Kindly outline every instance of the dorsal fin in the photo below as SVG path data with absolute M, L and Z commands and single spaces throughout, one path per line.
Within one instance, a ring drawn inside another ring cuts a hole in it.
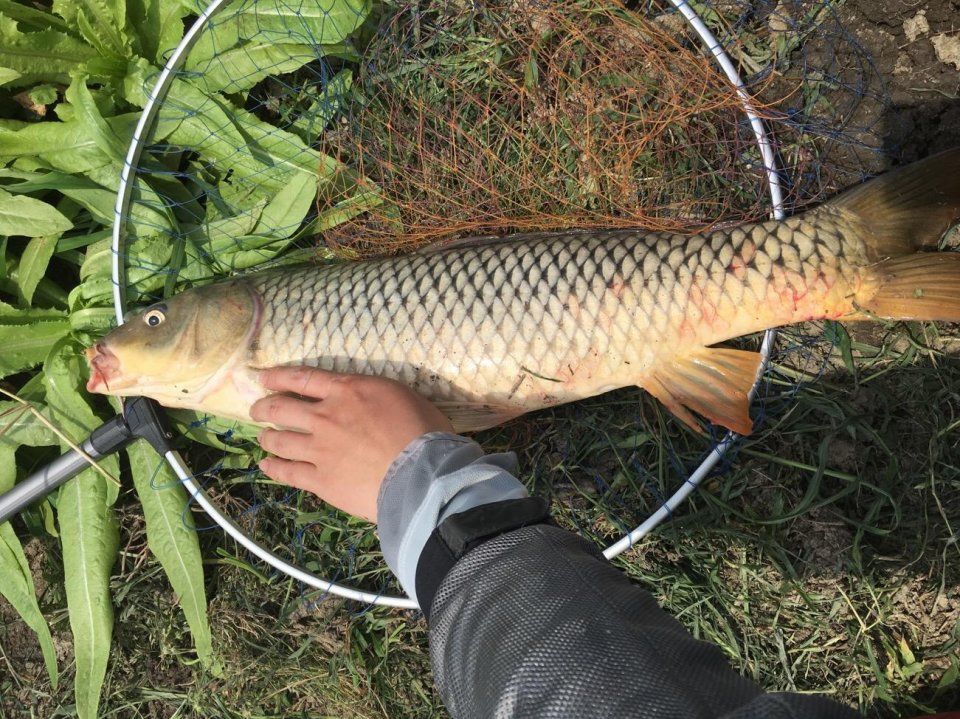
M 513 240 L 514 236 L 499 237 L 497 236 L 480 236 L 476 237 L 468 237 L 451 240 L 441 240 L 422 246 L 415 251 L 416 254 L 430 254 L 440 251 L 454 249 L 460 249 L 470 247 L 479 247 L 492 245 Z
M 526 242 L 556 237 L 574 237 L 586 234 L 607 233 L 617 230 L 593 229 L 572 229 L 559 231 L 543 231 L 519 233 L 502 236 L 491 235 L 467 237 L 450 240 L 440 240 L 416 249 L 415 254 L 430 254 L 438 251 L 478 247 L 518 242 Z M 636 232 L 631 230 L 622 230 L 626 232 Z

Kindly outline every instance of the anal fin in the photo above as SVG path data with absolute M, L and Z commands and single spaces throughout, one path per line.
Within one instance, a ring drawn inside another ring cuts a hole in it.
M 642 383 L 642 387 L 664 404 L 668 410 L 693 429 L 702 431 L 693 412 L 742 435 L 750 435 L 753 423 L 749 415 L 749 393 L 755 382 L 762 360 L 759 353 L 732 349 L 703 347 L 684 354 L 660 366 Z

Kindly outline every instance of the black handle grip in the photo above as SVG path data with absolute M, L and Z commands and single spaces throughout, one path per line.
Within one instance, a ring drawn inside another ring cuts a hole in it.
M 120 450 L 136 438 L 146 439 L 161 456 L 169 451 L 173 434 L 160 407 L 152 400 L 136 396 L 125 403 L 123 414 L 115 416 L 96 429 L 79 446 L 89 458 L 96 460 Z M 0 496 L 0 523 L 7 521 L 25 508 L 53 491 L 88 467 L 89 463 L 84 454 L 71 450 L 15 485 L 12 489 Z

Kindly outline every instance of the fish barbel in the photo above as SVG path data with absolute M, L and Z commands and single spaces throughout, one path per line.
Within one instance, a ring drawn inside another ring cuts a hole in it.
M 522 235 L 513 238 L 469 240 L 386 259 L 261 272 L 195 288 L 146 309 L 87 350 L 91 371 L 88 390 L 115 395 L 146 395 L 164 404 L 247 421 L 251 404 L 267 393 L 256 380 L 257 369 L 280 365 L 305 364 L 340 372 L 380 375 L 400 380 L 432 400 L 461 432 L 485 428 L 533 410 L 633 385 L 646 389 L 682 420 L 697 428 L 697 414 L 742 434 L 750 433 L 748 396 L 760 365 L 759 353 L 713 346 L 719 342 L 773 327 L 809 320 L 882 318 L 960 321 L 960 253 L 929 251 L 960 214 L 960 148 L 939 154 L 866 183 L 817 208 L 782 221 L 766 221 L 689 236 L 621 230 Z

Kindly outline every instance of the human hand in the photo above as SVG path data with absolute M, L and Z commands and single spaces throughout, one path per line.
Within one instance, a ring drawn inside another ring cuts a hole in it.
M 431 431 L 453 431 L 449 420 L 427 400 L 398 382 L 380 377 L 340 374 L 307 367 L 278 367 L 261 371 L 258 379 L 264 387 L 279 393 L 258 400 L 251 408 L 251 416 L 255 421 L 269 423 L 279 428 L 262 430 L 258 439 L 264 449 L 274 455 L 261 461 L 259 467 L 270 479 L 312 492 L 339 509 L 376 522 L 376 504 L 380 486 L 392 462 L 413 439 Z

